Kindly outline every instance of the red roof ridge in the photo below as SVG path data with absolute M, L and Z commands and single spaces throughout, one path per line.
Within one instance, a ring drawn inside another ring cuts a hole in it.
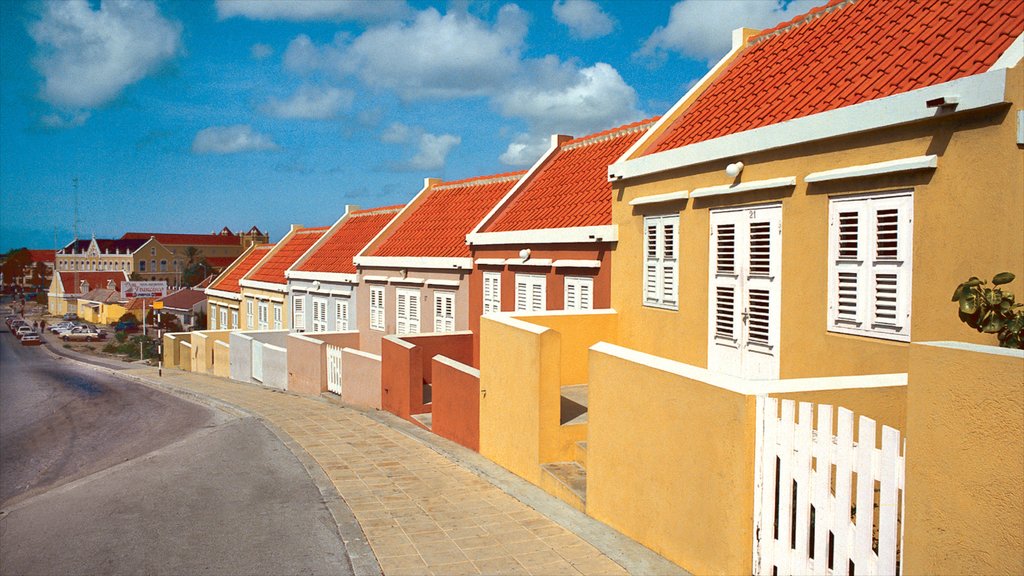
M 386 206 L 360 210 L 355 210 L 351 212 L 350 216 L 368 216 L 399 212 L 406 205 L 402 204 Z
M 307 234 L 311 233 L 322 232 L 327 230 L 332 226 L 323 226 L 319 227 L 310 227 L 302 228 L 296 231 L 295 234 Z
M 627 124 L 571 140 L 561 147 L 562 150 L 568 150 L 616 138 L 639 131 L 645 130 L 659 120 L 661 116 L 655 116 L 650 118 Z
M 433 190 L 443 190 L 470 185 L 483 185 L 518 180 L 528 171 L 524 170 L 522 171 L 503 173 L 485 176 L 481 176 L 448 182 L 443 182 L 433 187 Z
M 762 31 L 751 37 L 748 41 L 748 45 L 752 45 L 768 39 L 777 35 L 785 33 L 797 27 L 826 14 L 834 10 L 842 8 L 857 1 L 858 0 L 831 0 L 828 4 L 811 8 L 808 12 L 798 15 L 787 21 L 781 23 L 770 29 Z

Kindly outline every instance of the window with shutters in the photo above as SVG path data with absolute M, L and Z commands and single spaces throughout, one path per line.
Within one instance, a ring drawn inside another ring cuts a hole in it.
M 217 322 L 218 314 L 218 306 L 210 304 L 210 308 L 209 317 L 209 330 L 217 330 L 218 328 Z
M 677 293 L 678 275 L 678 242 L 679 214 L 659 216 L 648 216 L 644 218 L 645 235 L 644 280 L 644 305 L 672 309 L 678 309 Z
M 327 332 L 327 300 L 322 298 L 312 298 L 312 332 Z
M 843 198 L 832 198 L 829 205 L 829 311 L 828 326 L 830 331 L 905 341 L 910 340 L 912 225 L 913 196 L 911 192 Z
M 449 291 L 434 291 L 434 333 L 450 333 L 455 331 L 455 301 L 456 293 Z
M 370 329 L 385 331 L 385 288 L 382 286 L 370 286 Z
M 267 330 L 269 326 L 268 321 L 268 309 L 269 307 L 267 302 L 259 302 L 257 305 L 258 322 L 257 326 L 259 330 Z
M 294 296 L 292 301 L 293 307 L 293 316 L 292 329 L 299 332 L 303 332 L 306 328 L 305 315 L 305 296 Z
M 239 313 L 237 310 L 231 310 L 231 318 L 232 322 L 231 327 L 233 329 L 238 329 Z
M 251 329 L 255 326 L 254 319 L 254 304 L 252 300 L 246 300 L 246 317 L 247 321 L 246 328 Z
M 415 289 L 396 289 L 396 335 L 420 333 L 420 291 Z
M 342 300 L 340 299 L 335 301 L 335 326 L 337 331 L 349 330 L 349 308 L 350 304 L 348 300 Z
M 224 307 L 220 307 L 220 325 L 221 329 L 228 329 L 228 309 Z
M 546 279 L 544 275 L 522 274 L 516 274 L 516 287 L 515 310 L 518 312 L 534 312 L 546 310 Z
M 279 330 L 283 328 L 282 317 L 282 306 L 279 304 L 275 304 L 273 307 L 273 327 L 275 330 Z
M 593 310 L 593 277 L 580 277 L 566 276 L 564 286 L 564 310 Z
M 501 272 L 483 272 L 483 314 L 496 313 L 501 311 Z

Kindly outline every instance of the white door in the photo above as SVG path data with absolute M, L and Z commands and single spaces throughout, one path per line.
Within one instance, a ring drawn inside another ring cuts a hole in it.
M 327 300 L 322 298 L 313 298 L 312 301 L 313 314 L 312 319 L 312 332 L 327 332 Z
M 455 299 L 456 293 L 449 291 L 434 291 L 434 333 L 450 333 L 455 331 Z
M 326 346 L 327 356 L 327 385 L 330 392 L 340 395 L 342 394 L 342 348 L 329 345 Z
M 516 292 L 515 311 L 520 312 L 531 312 L 544 311 L 546 308 L 546 278 L 544 275 L 522 274 L 516 274 Z
M 411 289 L 396 289 L 396 334 L 408 334 L 419 333 L 420 329 L 420 294 L 419 290 Z
M 711 213 L 711 228 L 709 286 L 709 369 L 748 379 L 775 379 L 779 377 L 779 361 L 781 206 L 771 205 L 758 207 L 715 211 Z
M 342 331 L 349 330 L 350 302 L 348 299 L 339 299 L 335 301 L 335 331 Z

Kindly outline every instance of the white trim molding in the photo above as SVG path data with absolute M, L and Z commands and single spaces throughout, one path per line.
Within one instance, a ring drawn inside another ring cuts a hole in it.
M 528 259 L 516 258 L 510 258 L 505 260 L 506 265 L 512 266 L 541 267 L 551 267 L 553 262 L 551 259 L 540 259 L 532 258 Z
M 1006 69 L 1015 67 L 1024 57 L 1024 33 L 1021 33 L 1004 52 L 993 64 L 990 70 Z
M 556 268 L 588 268 L 599 269 L 602 263 L 598 260 L 584 260 L 562 259 L 553 261 L 553 266 Z
M 618 225 L 602 225 L 581 227 L 537 229 L 530 230 L 476 233 L 469 233 L 466 238 L 467 243 L 471 245 L 506 245 L 570 243 L 609 242 L 616 242 L 618 238 Z
M 389 283 L 395 285 L 417 285 L 422 286 L 426 282 L 425 278 L 393 276 L 392 276 L 388 277 Z
M 374 354 L 367 352 L 361 350 L 356 348 L 344 347 L 342 350 L 343 353 L 347 353 L 361 357 L 379 362 L 381 361 L 382 357 L 381 355 Z
M 822 182 L 904 172 L 932 169 L 937 168 L 937 154 L 920 156 L 836 169 L 811 173 L 805 176 L 804 180 L 808 183 Z
M 456 280 L 430 279 L 426 279 L 426 287 L 457 288 L 461 286 L 461 282 Z
M 477 258 L 475 261 L 476 265 L 485 266 L 505 266 L 505 258 Z
M 287 292 L 288 288 L 287 284 L 281 284 L 258 281 L 246 279 L 243 279 L 239 281 L 240 286 L 244 287 L 279 292 Z
M 383 283 L 387 283 L 390 277 L 378 275 L 366 275 L 361 278 L 365 282 Z
M 478 378 L 480 377 L 480 371 L 477 369 L 440 354 L 437 354 L 431 359 L 449 367 Z
M 465 258 L 451 257 L 390 257 L 368 256 L 358 256 L 354 258 L 356 266 L 388 268 L 406 268 L 443 270 L 452 269 L 473 269 L 473 259 L 469 257 Z
M 631 200 L 627 203 L 631 206 L 648 205 L 678 201 L 687 199 L 689 196 L 689 191 L 684 190 L 682 191 L 674 192 L 638 197 Z
M 229 292 L 210 288 L 206 288 L 204 292 L 207 296 L 211 296 L 233 300 L 237 300 L 241 301 L 242 297 L 240 293 Z
M 796 177 L 783 177 L 771 179 L 737 183 L 737 184 L 713 186 L 694 189 L 690 194 L 690 198 L 697 198 L 714 196 L 735 194 L 744 192 L 765 190 L 781 188 L 795 187 L 797 182 Z
M 359 278 L 357 274 L 343 273 L 315 272 L 303 271 L 285 271 L 286 278 L 297 280 L 308 280 L 313 281 L 318 280 L 322 282 L 342 282 L 355 284 L 359 282 Z
M 608 170 L 610 181 L 639 177 L 707 162 L 740 157 L 748 154 L 906 124 L 938 117 L 946 117 L 1006 103 L 1006 69 L 999 69 L 902 93 L 725 136 L 612 164 Z M 926 102 L 956 96 L 958 101 L 954 109 L 929 107 Z
M 560 148 L 562 142 L 570 140 L 572 136 L 551 135 L 550 144 L 548 149 L 530 168 L 505 195 L 484 217 L 471 231 L 470 234 L 478 234 L 482 228 L 486 226 L 494 216 L 500 212 L 506 205 L 533 176 L 540 168 L 546 164 L 549 160 Z

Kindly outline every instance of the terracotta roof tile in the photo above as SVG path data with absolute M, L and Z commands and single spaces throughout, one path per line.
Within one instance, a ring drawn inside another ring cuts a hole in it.
M 161 301 L 165 308 L 170 308 L 183 310 L 192 308 L 198 303 L 207 299 L 207 296 L 203 290 L 186 288 L 165 296 Z
M 34 249 L 29 251 L 32 262 L 47 262 L 54 263 L 56 250 L 50 250 Z
M 251 251 L 239 257 L 240 261 L 238 265 L 229 272 L 223 277 L 211 284 L 210 289 L 236 293 L 240 293 L 240 288 L 239 281 L 254 268 L 257 264 L 276 244 L 264 244 L 257 246 Z
M 225 268 L 231 264 L 236 260 L 236 257 L 227 256 L 225 257 L 207 257 L 206 262 L 211 266 L 217 268 Z
M 425 193 L 427 195 L 390 236 L 371 252 L 368 256 L 409 257 L 470 257 L 470 252 L 464 238 L 507 193 L 526 172 L 522 171 L 474 178 L 437 184 Z
M 357 271 L 352 258 L 369 243 L 397 214 L 405 206 L 397 205 L 353 212 L 308 259 L 299 266 L 297 270 L 312 272 L 341 273 L 355 274 Z
M 78 289 L 83 281 L 88 282 L 90 290 L 97 288 L 105 289 L 109 280 L 114 280 L 115 284 L 115 290 L 120 290 L 121 283 L 127 279 L 127 275 L 122 271 L 105 271 L 83 272 L 66 271 L 58 273 L 59 279 L 65 293 L 72 294 L 79 293 Z
M 572 140 L 562 145 L 500 211 L 482 231 L 490 232 L 606 225 L 611 224 L 612 189 L 607 177 L 608 165 L 614 162 L 634 144 L 658 118 L 651 118 Z
M 1024 0 L 835 0 L 756 36 L 727 68 L 643 153 L 654 153 L 934 85 L 987 71 L 1024 29 Z
M 285 271 L 289 268 L 318 240 L 322 237 L 329 227 L 318 227 L 316 228 L 303 228 L 298 230 L 293 234 L 282 241 L 280 247 L 266 260 L 262 262 L 247 275 L 244 279 L 277 284 L 286 284 Z
M 128 232 L 122 236 L 121 240 L 136 239 L 148 240 L 154 236 L 161 244 L 168 245 L 192 245 L 196 246 L 213 245 L 241 245 L 241 239 L 236 234 L 187 234 L 165 233 L 133 232 Z

